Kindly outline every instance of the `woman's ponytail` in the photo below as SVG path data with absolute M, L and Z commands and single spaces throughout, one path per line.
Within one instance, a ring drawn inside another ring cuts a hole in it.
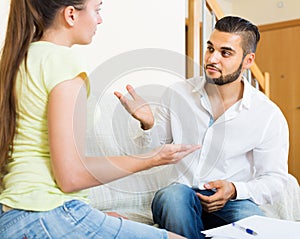
M 2 184 L 3 178 L 7 171 L 6 166 L 10 159 L 13 148 L 13 141 L 16 129 L 17 107 L 17 100 L 15 92 L 16 79 L 19 68 L 24 59 L 26 58 L 29 46 L 32 40 L 35 29 L 32 15 L 28 9 L 28 2 L 31 0 L 11 0 L 10 9 L 4 45 L 1 53 L 0 64 L 0 143 L 0 191 L 2 188 Z

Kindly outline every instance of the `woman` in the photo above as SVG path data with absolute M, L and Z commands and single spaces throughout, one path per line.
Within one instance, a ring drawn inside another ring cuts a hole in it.
M 1 91 L 0 96 L 0 142 L 1 146 L 0 159 L 2 191 L 0 197 L 0 238 L 117 238 L 176 238 L 181 237 L 153 227 L 110 216 L 90 207 L 87 203 L 87 194 L 84 189 L 111 181 L 155 166 L 174 163 L 198 148 L 198 146 L 167 145 L 150 153 L 133 157 L 123 156 L 86 158 L 84 154 L 86 117 L 84 113 L 88 90 L 87 73 L 69 47 L 75 44 L 86 44 L 90 43 L 98 25 L 102 22 L 99 12 L 101 0 L 11 0 L 10 11 L 5 42 L 1 57 L 0 68 Z

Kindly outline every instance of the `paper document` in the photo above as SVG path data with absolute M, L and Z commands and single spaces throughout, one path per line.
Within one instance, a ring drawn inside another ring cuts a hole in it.
M 202 231 L 207 237 L 227 239 L 284 239 L 300 239 L 300 222 L 289 221 L 259 216 L 252 216 L 238 221 L 233 224 L 230 224 L 216 228 L 204 231 Z

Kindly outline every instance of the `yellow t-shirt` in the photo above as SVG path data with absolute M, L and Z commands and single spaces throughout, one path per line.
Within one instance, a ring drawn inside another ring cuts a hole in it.
M 52 89 L 58 84 L 64 81 L 72 79 L 79 75 L 86 79 L 87 89 L 89 89 L 87 77 L 87 72 L 80 61 L 80 57 L 76 56 L 71 48 L 56 45 L 49 42 L 40 41 L 32 43 L 29 49 L 27 61 L 27 66 L 28 72 L 25 71 L 24 62 L 21 66 L 17 79 L 16 89 L 18 101 L 18 115 L 16 136 L 14 140 L 14 149 L 12 157 L 12 161 L 8 166 L 9 173 L 4 178 L 4 190 L 0 196 L 0 202 L 13 208 L 36 211 L 47 211 L 62 205 L 65 201 L 76 199 L 82 200 L 87 202 L 87 191 L 85 190 L 73 193 L 65 193 L 60 190 L 55 182 L 51 169 L 50 162 L 50 155 L 48 139 L 47 114 L 48 97 Z

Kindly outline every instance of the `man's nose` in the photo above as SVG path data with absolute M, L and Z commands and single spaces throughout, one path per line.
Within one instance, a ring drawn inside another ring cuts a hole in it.
M 219 62 L 221 58 L 221 54 L 215 51 L 216 52 L 211 53 L 208 57 L 207 59 L 207 63 L 219 63 Z

